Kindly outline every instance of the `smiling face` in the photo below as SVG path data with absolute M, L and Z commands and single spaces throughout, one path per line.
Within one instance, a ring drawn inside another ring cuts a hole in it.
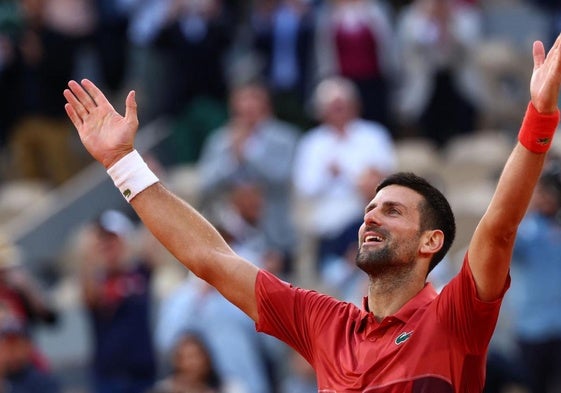
M 397 185 L 390 185 L 380 190 L 374 198 L 365 209 L 364 221 L 359 230 L 359 249 L 356 261 L 358 267 L 370 275 L 377 275 L 398 269 L 403 270 L 413 269 L 418 258 L 423 237 L 423 233 L 420 229 L 421 216 L 420 207 L 423 202 L 422 196 L 409 188 Z

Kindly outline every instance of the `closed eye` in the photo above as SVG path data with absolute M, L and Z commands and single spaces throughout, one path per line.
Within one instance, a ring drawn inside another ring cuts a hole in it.
M 390 215 L 401 215 L 401 211 L 398 209 L 394 207 L 391 207 L 387 209 L 387 213 Z

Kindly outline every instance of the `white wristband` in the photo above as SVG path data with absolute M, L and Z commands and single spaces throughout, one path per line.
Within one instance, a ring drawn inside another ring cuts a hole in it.
M 128 203 L 139 193 L 153 184 L 159 181 L 158 177 L 151 171 L 145 162 L 137 151 L 133 150 L 118 161 L 107 170 L 115 185 L 120 191 Z

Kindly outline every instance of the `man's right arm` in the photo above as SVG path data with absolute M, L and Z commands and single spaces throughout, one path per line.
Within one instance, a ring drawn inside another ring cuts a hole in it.
M 147 168 L 141 158 L 134 153 L 134 140 L 138 127 L 137 107 L 134 90 L 130 92 L 126 99 L 126 109 L 125 116 L 119 115 L 102 92 L 90 81 L 85 79 L 80 82 L 70 81 L 67 88 L 63 93 L 67 101 L 65 109 L 69 117 L 76 128 L 83 144 L 90 154 L 108 170 L 116 183 L 123 181 L 124 187 L 122 191 L 146 226 L 167 249 L 187 268 L 195 274 L 212 285 L 229 300 L 257 322 L 257 309 L 254 289 L 258 268 L 236 255 L 214 227 L 191 206 L 167 190 Z

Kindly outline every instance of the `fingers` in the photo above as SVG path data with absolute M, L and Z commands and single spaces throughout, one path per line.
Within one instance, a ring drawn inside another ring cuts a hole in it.
M 67 103 L 64 107 L 67 114 L 71 121 L 79 131 L 80 127 L 83 123 L 82 118 L 77 114 L 72 105 L 72 104 Z
M 543 43 L 540 41 L 535 41 L 533 45 L 534 70 L 542 66 L 545 60 L 545 49 Z
M 557 61 L 559 56 L 559 52 L 561 49 L 561 33 L 556 39 L 553 45 L 546 54 L 548 56 L 542 55 L 546 53 L 542 42 L 538 41 L 534 42 L 533 50 L 534 60 L 534 64 L 535 62 L 534 68 L 541 66 L 548 58 L 553 58 Z M 538 57 L 538 62 L 536 62 L 536 54 Z
M 138 122 L 137 113 L 137 104 L 135 98 L 135 92 L 134 90 L 129 92 L 126 99 L 126 108 L 125 117 L 128 122 Z
M 106 97 L 103 93 L 94 83 L 87 79 L 84 79 L 80 82 L 87 93 L 89 100 L 95 106 L 100 106 L 107 105 L 112 107 Z
M 68 84 L 69 89 L 64 89 L 63 94 L 68 103 L 65 105 L 65 109 L 69 117 L 77 128 L 82 124 L 85 118 L 95 107 L 95 103 L 77 82 L 71 80 Z
M 91 95 L 84 89 L 86 80 L 82 80 L 82 86 L 75 81 L 71 80 L 68 84 L 68 86 L 71 91 L 86 111 L 89 112 L 93 111 L 97 105 L 95 101 L 93 100 Z M 76 106 L 75 109 L 79 109 Z M 80 113 L 80 111 L 77 112 Z

